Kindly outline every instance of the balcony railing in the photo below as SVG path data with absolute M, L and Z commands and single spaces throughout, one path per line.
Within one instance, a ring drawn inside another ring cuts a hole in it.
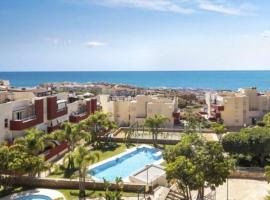
M 75 112 L 77 113 L 72 113 L 69 118 L 69 121 L 73 123 L 77 123 L 87 118 L 90 114 L 89 112 Z
M 41 99 L 35 101 L 35 114 L 27 115 L 24 118 L 20 119 L 15 119 L 10 121 L 10 130 L 15 130 L 19 131 L 30 128 L 39 124 L 43 123 L 43 99 Z

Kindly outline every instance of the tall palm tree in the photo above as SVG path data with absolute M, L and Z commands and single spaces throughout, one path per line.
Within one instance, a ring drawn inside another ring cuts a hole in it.
M 78 168 L 79 168 L 79 181 L 80 199 L 84 199 L 85 195 L 85 181 L 87 173 L 87 168 L 90 164 L 96 162 L 94 161 L 99 160 L 99 154 L 97 153 L 90 153 L 88 149 L 82 146 L 80 146 L 76 148 L 74 152 L 71 153 L 72 158 L 73 156 L 74 166 Z
M 159 114 L 155 114 L 154 117 L 150 117 L 145 120 L 145 126 L 149 128 L 152 135 L 153 144 L 156 145 L 157 141 L 157 137 L 158 137 L 159 130 L 164 123 L 169 120 L 168 118 L 164 116 Z
M 102 135 L 103 134 L 107 133 L 108 131 L 114 128 L 116 128 L 116 124 L 110 120 L 110 114 L 108 113 L 101 112 L 97 112 L 93 115 L 92 115 L 82 122 L 85 129 L 91 133 L 91 142 L 95 147 L 99 147 L 100 145 L 100 141 L 99 139 Z
M 83 124 L 74 124 L 67 122 L 66 122 L 61 126 L 63 126 L 63 130 L 56 130 L 56 131 L 52 133 L 55 137 L 57 139 L 61 141 L 65 141 L 68 143 L 69 149 L 69 150 L 73 151 L 78 143 L 79 142 L 83 140 L 88 141 L 90 136 L 83 130 L 82 125 Z

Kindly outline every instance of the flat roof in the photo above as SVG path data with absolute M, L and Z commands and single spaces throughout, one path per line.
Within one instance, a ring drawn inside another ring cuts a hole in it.
M 165 171 L 161 166 L 155 165 L 152 164 L 147 166 L 143 169 L 132 176 L 146 183 L 147 181 L 147 174 L 148 176 L 148 182 L 154 181 L 155 180 L 161 176 L 165 174 Z

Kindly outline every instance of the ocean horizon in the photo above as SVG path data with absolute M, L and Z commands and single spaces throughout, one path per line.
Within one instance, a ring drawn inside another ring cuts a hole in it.
M 198 89 L 225 89 L 234 90 L 245 87 L 256 87 L 260 90 L 270 90 L 270 70 L 246 70 L 228 71 L 222 70 L 216 71 L 206 70 L 204 71 L 31 71 L 9 72 L 0 72 L 0 79 L 10 80 L 11 86 L 18 87 L 33 87 L 43 83 L 54 82 L 63 82 L 65 81 L 70 82 L 85 83 L 89 82 L 93 83 L 102 82 L 120 84 L 127 84 L 140 87 L 161 88 L 175 88 Z

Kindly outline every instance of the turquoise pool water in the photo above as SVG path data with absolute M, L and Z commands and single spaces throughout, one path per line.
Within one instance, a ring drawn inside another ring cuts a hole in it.
M 15 200 L 53 200 L 49 197 L 44 195 L 29 195 L 27 196 L 18 198 Z
M 101 180 L 104 178 L 108 181 L 114 181 L 116 177 L 120 177 L 123 179 L 131 175 L 141 169 L 145 167 L 145 165 L 152 164 L 157 161 L 162 159 L 162 154 L 161 154 L 159 149 L 147 147 L 140 147 L 126 154 L 109 161 L 102 164 L 91 169 L 89 172 L 93 176 Z

